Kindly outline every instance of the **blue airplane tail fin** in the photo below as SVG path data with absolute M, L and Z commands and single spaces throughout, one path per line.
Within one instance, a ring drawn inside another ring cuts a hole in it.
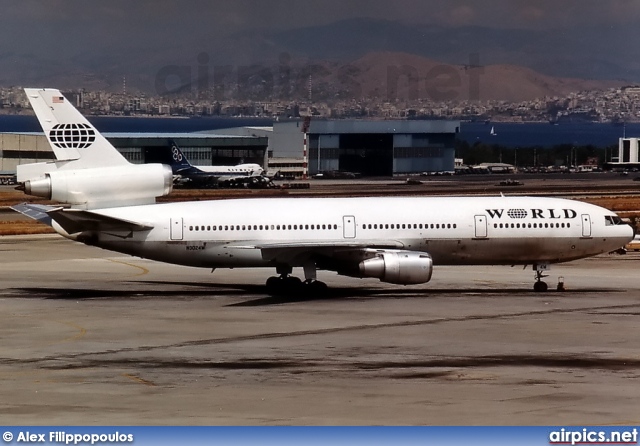
M 182 152 L 174 140 L 170 140 L 171 149 L 170 147 L 171 155 L 171 166 L 174 172 L 182 170 L 191 168 L 192 166 Z

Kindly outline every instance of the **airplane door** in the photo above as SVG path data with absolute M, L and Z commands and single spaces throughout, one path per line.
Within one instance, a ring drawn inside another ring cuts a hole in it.
M 183 240 L 183 218 L 171 218 L 170 229 L 170 236 L 171 240 Z
M 355 238 L 356 235 L 355 218 L 354 216 L 343 216 L 343 237 L 346 238 Z
M 590 215 L 588 214 L 582 214 L 582 236 L 585 237 L 591 237 L 591 224 Z
M 487 223 L 486 216 L 484 215 L 476 215 L 475 218 L 475 237 L 478 238 L 483 238 L 487 237 Z

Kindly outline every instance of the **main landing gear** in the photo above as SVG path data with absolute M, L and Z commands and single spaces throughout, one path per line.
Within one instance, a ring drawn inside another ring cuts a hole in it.
M 549 264 L 533 264 L 533 268 L 535 271 L 535 278 L 536 282 L 534 284 L 534 291 L 539 292 L 546 292 L 548 288 L 548 284 L 540 279 L 549 276 L 543 273 L 549 270 Z
M 326 284 L 316 279 L 316 268 L 315 263 L 309 263 L 304 265 L 304 270 L 305 278 L 304 282 L 298 278 L 290 275 L 292 271 L 292 267 L 288 265 L 277 265 L 276 272 L 280 275 L 270 277 L 266 282 L 267 292 L 272 295 L 293 295 L 298 294 L 302 298 L 309 296 L 320 296 L 326 293 L 328 288 Z

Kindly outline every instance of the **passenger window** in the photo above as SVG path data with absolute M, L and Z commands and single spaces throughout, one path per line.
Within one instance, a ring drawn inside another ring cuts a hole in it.
M 193 226 L 189 226 L 189 231 L 193 231 Z

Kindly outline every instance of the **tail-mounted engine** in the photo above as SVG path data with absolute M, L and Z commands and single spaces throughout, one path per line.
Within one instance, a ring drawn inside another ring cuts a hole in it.
M 170 167 L 162 164 L 148 164 L 132 165 L 68 170 L 53 170 L 45 174 L 43 178 L 25 181 L 23 186 L 25 193 L 88 209 L 103 208 L 128 205 L 149 204 L 155 202 L 156 197 L 168 195 L 172 189 L 173 175 Z
M 380 251 L 375 257 L 361 261 L 359 265 L 360 274 L 364 277 L 374 277 L 379 278 L 382 282 L 386 282 L 396 284 L 415 284 L 426 283 L 431 279 L 433 268 L 433 263 L 430 255 L 422 252 L 402 251 Z

